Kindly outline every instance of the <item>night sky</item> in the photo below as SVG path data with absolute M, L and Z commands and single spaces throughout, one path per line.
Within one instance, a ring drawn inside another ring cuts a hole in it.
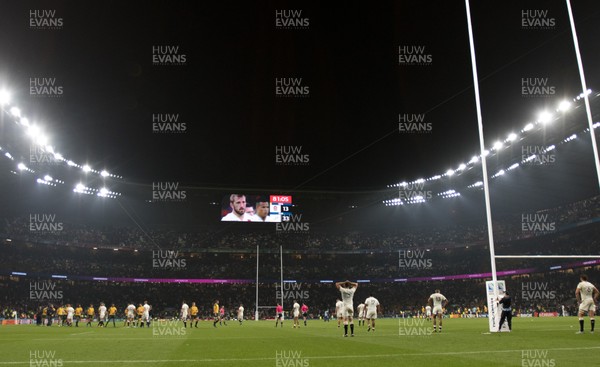
M 3 1 L 0 5 L 3 20 L 0 24 L 0 87 L 7 88 L 26 116 L 44 126 L 57 150 L 77 162 L 124 176 L 127 182 L 150 186 L 153 181 L 176 181 L 190 186 L 253 189 L 376 190 L 392 183 L 440 174 L 477 154 L 479 146 L 465 7 L 463 1 L 261 1 L 257 2 L 225 1 L 57 1 L 53 2 Z M 520 129 L 544 108 L 554 109 L 560 100 L 578 95 L 581 89 L 565 1 L 475 1 L 472 6 L 486 145 Z M 600 72 L 600 4 L 594 1 L 572 1 L 588 86 L 597 91 Z M 153 115 L 174 115 L 187 126 L 181 133 L 153 132 Z M 399 115 L 421 115 L 431 127 L 429 132 L 399 133 Z M 31 95 L 31 78 L 52 78 L 62 89 L 61 95 L 47 96 Z M 554 91 L 552 95 L 523 96 L 522 78 L 543 78 Z M 298 148 L 308 160 L 300 165 L 277 165 L 276 147 Z M 431 62 L 417 65 L 399 64 L 399 47 L 420 47 Z M 276 78 L 295 78 L 307 93 L 284 97 L 276 95 Z M 32 26 L 31 9 L 56 11 L 46 19 L 62 19 L 57 30 Z M 174 56 L 183 62 L 156 66 L 154 47 L 178 48 Z M 2 122 L 3 144 L 14 149 L 26 140 L 12 133 Z M 547 22 L 551 27 L 523 27 L 525 10 L 542 12 L 528 20 Z M 277 11 L 295 11 L 295 24 L 289 30 L 276 24 L 286 21 Z

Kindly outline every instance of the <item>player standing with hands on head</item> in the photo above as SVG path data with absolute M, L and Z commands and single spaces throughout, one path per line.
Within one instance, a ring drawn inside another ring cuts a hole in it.
M 599 291 L 594 285 L 587 281 L 588 279 L 586 275 L 580 275 L 580 282 L 576 289 L 576 296 L 579 307 L 578 313 L 580 329 L 577 334 L 584 334 L 584 320 L 585 312 L 588 312 L 588 316 L 590 317 L 591 327 L 591 333 L 594 333 L 595 321 L 595 312 L 596 308 L 595 303 L 598 301 Z
M 439 332 L 443 331 L 442 330 L 442 320 L 443 316 L 444 308 L 447 305 L 448 301 L 445 296 L 441 294 L 439 289 L 436 289 L 434 294 L 431 295 L 428 300 L 428 304 L 433 306 L 433 332 L 436 332 L 436 318 L 439 318 Z
M 344 322 L 344 330 L 345 332 L 344 337 L 348 337 L 348 325 L 350 325 L 351 332 L 351 336 L 354 337 L 354 330 L 353 315 L 354 311 L 353 304 L 353 297 L 358 286 L 358 283 L 352 282 L 347 280 L 344 282 L 337 282 L 336 287 L 341 293 L 343 305 L 342 310 L 342 314 Z

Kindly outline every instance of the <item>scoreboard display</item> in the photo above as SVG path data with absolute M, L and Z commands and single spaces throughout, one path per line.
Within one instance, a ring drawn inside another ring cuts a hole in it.
M 290 220 L 292 203 L 292 196 L 270 195 L 270 215 L 278 219 L 274 222 L 286 222 Z
M 234 222 L 255 222 L 257 223 L 264 222 L 278 223 L 290 221 L 292 210 L 292 196 L 288 195 L 261 195 L 231 194 L 223 197 L 221 209 L 221 221 Z

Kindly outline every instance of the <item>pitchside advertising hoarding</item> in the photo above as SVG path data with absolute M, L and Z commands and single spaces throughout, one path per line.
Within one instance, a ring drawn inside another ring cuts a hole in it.
M 500 321 L 501 315 L 501 311 L 498 306 L 499 296 L 504 295 L 506 288 L 505 281 L 500 280 L 495 282 L 496 284 L 497 292 L 494 292 L 494 281 L 486 281 L 487 301 L 488 312 L 489 330 L 491 332 L 498 332 L 498 326 Z M 500 332 L 510 332 L 510 331 L 506 322 L 502 326 Z

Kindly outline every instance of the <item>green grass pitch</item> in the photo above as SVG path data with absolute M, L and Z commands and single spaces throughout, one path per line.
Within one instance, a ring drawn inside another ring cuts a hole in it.
M 335 323 L 309 319 L 308 326 L 293 330 L 291 320 L 286 320 L 283 328 L 275 328 L 272 321 L 245 321 L 241 327 L 234 321 L 213 329 L 212 322 L 202 321 L 197 329 L 182 329 L 182 322 L 156 322 L 152 328 L 124 328 L 121 322 L 117 328 L 78 327 L 37 327 L 32 325 L 0 326 L 0 366 L 153 366 L 233 366 L 302 367 L 371 365 L 376 366 L 544 366 L 549 367 L 582 365 L 599 366 L 600 334 L 589 334 L 589 319 L 585 321 L 586 334 L 576 335 L 578 322 L 576 317 L 559 318 L 513 318 L 513 333 L 487 334 L 487 319 L 445 319 L 442 333 L 431 333 L 430 324 L 412 320 L 401 323 L 399 319 L 378 319 L 375 332 L 367 332 L 366 327 L 356 325 L 355 337 L 343 338 L 343 327 L 339 329 Z

